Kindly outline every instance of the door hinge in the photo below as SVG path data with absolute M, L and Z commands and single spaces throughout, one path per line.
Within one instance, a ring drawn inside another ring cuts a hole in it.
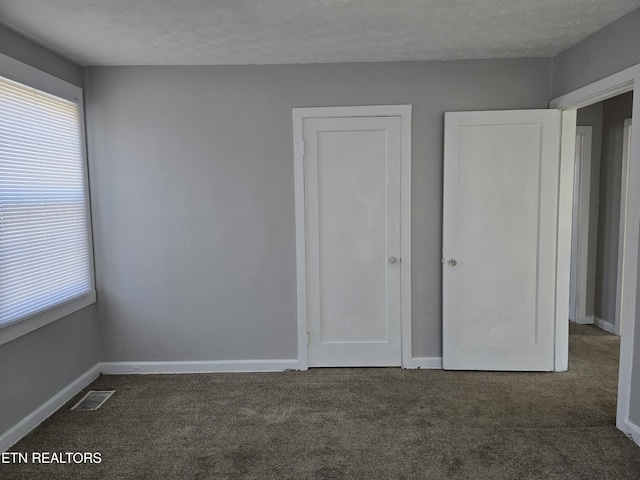
M 302 157 L 305 157 L 305 141 L 302 141 L 301 149 Z
M 308 330 L 306 333 L 306 345 L 309 346 L 310 342 L 310 333 Z

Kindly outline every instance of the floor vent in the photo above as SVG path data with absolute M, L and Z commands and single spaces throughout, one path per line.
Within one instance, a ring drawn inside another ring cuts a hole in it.
M 71 410 L 97 410 L 107 399 L 116 391 L 96 391 L 90 390 L 82 399 L 71 408 Z

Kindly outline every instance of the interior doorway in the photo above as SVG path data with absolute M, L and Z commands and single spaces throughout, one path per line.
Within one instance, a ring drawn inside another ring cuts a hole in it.
M 628 167 L 627 220 L 623 237 L 624 267 L 621 272 L 622 285 L 619 361 L 616 416 L 616 427 L 640 444 L 640 427 L 632 420 L 631 413 L 635 407 L 634 380 L 633 362 L 634 352 L 634 333 L 636 318 L 638 291 L 637 270 L 639 257 L 640 227 L 640 134 L 631 128 L 629 132 L 630 161 Z M 562 110 L 576 127 L 577 110 L 634 90 L 634 86 L 640 82 L 640 64 L 638 64 L 554 99 L 549 103 L 550 108 L 556 108 Z M 571 173 L 562 188 L 565 192 L 569 206 L 568 211 L 563 217 L 570 237 L 564 244 L 566 249 L 560 252 L 559 264 L 567 267 L 566 278 L 567 293 L 559 307 L 569 309 L 569 269 L 571 253 L 570 243 L 571 229 L 571 210 L 573 178 L 572 163 L 567 162 L 567 168 Z M 568 361 L 568 336 L 570 323 L 566 315 L 564 319 L 560 315 L 556 324 L 556 358 L 562 361 Z M 640 117 L 640 97 L 636 96 L 633 101 L 632 116 Z M 563 145 L 576 145 L 567 138 Z M 571 134 L 575 143 L 575 129 Z
M 627 216 L 631 119 L 633 106 L 633 92 L 625 93 L 578 109 L 575 165 L 572 234 L 571 274 L 569 320 L 579 324 L 592 324 L 612 334 L 620 335 L 625 246 L 625 233 L 628 222 Z
M 623 322 L 629 322 L 629 312 L 623 312 L 623 294 L 636 295 L 625 282 L 631 272 L 625 272 L 631 262 L 625 256 L 632 254 L 633 245 L 626 245 L 633 217 L 629 200 L 631 140 L 633 105 L 633 90 L 586 106 L 577 110 L 577 125 L 572 227 L 569 319 L 570 323 L 569 369 L 578 362 L 580 349 L 586 348 L 602 357 L 596 362 L 595 370 L 600 372 L 603 391 L 613 393 L 603 397 L 603 402 L 611 402 L 612 414 L 616 410 L 616 423 L 624 432 L 627 427 L 628 406 L 627 401 L 627 355 L 623 355 L 621 334 L 630 330 L 622 327 Z M 625 337 L 624 341 L 627 346 L 631 340 Z

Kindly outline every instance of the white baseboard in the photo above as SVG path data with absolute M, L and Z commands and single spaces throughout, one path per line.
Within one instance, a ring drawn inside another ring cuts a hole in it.
M 5 452 L 45 420 L 97 378 L 101 373 L 110 374 L 206 373 L 243 372 L 271 372 L 298 369 L 298 360 L 294 359 L 286 360 L 251 360 L 217 361 L 150 362 L 108 362 L 97 364 L 67 386 L 9 430 L 0 435 L 0 453 Z M 412 369 L 442 369 L 442 357 L 415 357 L 403 368 Z M 628 420 L 625 422 L 626 432 L 640 447 L 640 427 Z
M 628 418 L 625 422 L 625 426 L 627 430 L 627 431 L 623 432 L 628 435 L 639 447 L 640 445 L 640 426 L 633 424 Z
M 600 328 L 606 331 L 615 335 L 619 335 L 619 334 L 616 330 L 616 329 L 615 325 L 614 325 L 609 322 L 602 319 L 596 317 L 594 323 Z
M 100 374 L 100 364 L 97 364 L 64 388 L 42 405 L 9 430 L 0 435 L 0 453 L 5 452 L 55 412 L 97 378 Z
M 409 363 L 404 365 L 404 368 L 409 369 L 443 369 L 442 357 L 412 357 Z
M 298 359 L 288 359 L 286 360 L 250 360 L 216 361 L 153 362 L 109 362 L 97 364 L 63 389 L 13 427 L 0 435 L 0 453 L 5 452 L 55 412 L 78 393 L 96 379 L 101 373 L 108 374 L 130 374 L 197 373 L 250 372 L 274 372 L 288 370 L 299 370 Z
M 111 375 L 126 374 L 169 374 L 192 373 L 214 373 L 237 372 L 275 372 L 287 370 L 299 370 L 299 364 L 297 359 L 278 359 L 276 360 L 239 360 L 217 361 L 188 361 L 166 362 L 102 362 L 101 367 L 102 373 Z

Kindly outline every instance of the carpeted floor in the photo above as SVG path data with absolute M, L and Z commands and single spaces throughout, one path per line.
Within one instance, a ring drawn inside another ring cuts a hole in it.
M 69 411 L 80 395 L 11 449 L 17 452 L 101 452 L 101 464 L 42 465 L 26 464 L 0 465 L 0 479 L 425 479 L 640 479 L 640 448 L 615 428 L 615 418 L 619 338 L 590 326 L 572 326 L 569 373 L 505 373 L 386 369 L 315 369 L 304 372 L 135 376 L 101 376 L 89 389 L 116 389 L 116 393 L 96 412 Z

